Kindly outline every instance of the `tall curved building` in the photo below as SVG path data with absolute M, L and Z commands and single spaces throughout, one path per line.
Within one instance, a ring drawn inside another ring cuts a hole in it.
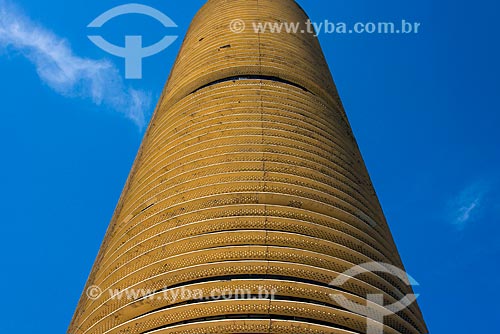
M 341 287 L 330 283 L 357 265 L 374 262 L 403 266 L 355 140 L 318 41 L 312 33 L 258 32 L 253 29 L 255 23 L 304 22 L 309 18 L 294 0 L 209 0 L 193 20 L 142 144 L 69 329 L 70 334 L 126 333 L 185 334 L 261 333 L 314 334 L 367 333 L 367 316 L 350 310 L 331 296 L 340 295 L 363 306 L 370 294 L 382 294 L 386 304 L 394 303 L 413 291 L 402 281 L 387 273 L 366 273 L 349 278 Z M 384 318 L 383 333 L 428 333 L 417 303 L 413 303 L 402 311 Z

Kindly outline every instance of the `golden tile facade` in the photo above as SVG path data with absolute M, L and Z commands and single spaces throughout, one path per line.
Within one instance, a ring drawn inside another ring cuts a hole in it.
M 69 334 L 126 333 L 191 334 L 218 333 L 366 333 L 366 318 L 343 308 L 329 296 L 334 292 L 362 304 L 368 294 L 383 293 L 387 302 L 392 304 L 412 289 L 390 276 L 382 274 L 366 274 L 351 280 L 341 288 L 328 285 L 335 277 L 356 265 L 374 261 L 403 266 L 351 130 L 317 39 L 308 33 L 255 33 L 251 22 L 304 22 L 308 17 L 293 0 L 209 0 L 194 18 L 144 139 L 85 289 L 97 286 L 103 293 L 94 300 L 83 294 L 69 329 Z M 385 320 L 384 333 L 428 333 L 418 306 L 414 304 Z M 153 292 L 146 298 L 113 298 L 108 290 L 121 291 L 132 290 Z M 182 289 L 197 291 L 210 298 L 176 298 L 167 292 Z M 238 290 L 250 292 L 245 298 L 223 298 L 213 293 Z M 236 19 L 243 20 L 247 28 L 241 33 L 230 32 L 229 25 Z M 259 291 L 274 291 L 276 298 L 261 297 Z

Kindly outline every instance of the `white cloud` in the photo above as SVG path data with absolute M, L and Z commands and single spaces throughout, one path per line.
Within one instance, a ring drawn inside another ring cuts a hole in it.
M 33 22 L 13 6 L 5 1 L 0 0 L 0 48 L 4 48 L 10 51 L 16 51 L 28 59 L 35 65 L 37 73 L 41 80 L 58 93 L 67 97 L 77 97 L 91 100 L 94 104 L 112 109 L 121 113 L 134 122 L 142 129 L 146 121 L 146 116 L 151 106 L 151 95 L 143 91 L 137 90 L 126 86 L 116 67 L 110 62 L 106 60 L 96 60 L 85 58 L 75 55 L 67 41 L 51 32 L 45 28 Z
M 484 183 L 475 183 L 462 190 L 456 197 L 449 202 L 448 209 L 449 215 L 451 219 L 451 223 L 458 229 L 461 230 L 465 229 L 467 225 L 478 218 L 482 210 L 484 198 L 489 188 Z

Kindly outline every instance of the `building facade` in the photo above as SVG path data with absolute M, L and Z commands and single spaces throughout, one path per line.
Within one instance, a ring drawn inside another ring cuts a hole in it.
M 366 273 L 351 278 L 340 287 L 330 283 L 357 265 L 374 262 L 403 266 L 343 108 L 317 38 L 312 33 L 258 32 L 252 28 L 257 22 L 306 22 L 307 16 L 294 0 L 209 0 L 194 18 L 145 136 L 69 329 L 69 334 L 126 333 L 188 334 L 223 333 L 367 333 L 367 316 L 350 310 L 333 298 L 333 294 L 364 305 L 369 294 L 382 294 L 387 305 L 412 292 L 411 286 L 387 273 Z M 417 303 L 413 303 L 402 311 L 386 317 L 381 325 L 384 333 L 428 333 Z

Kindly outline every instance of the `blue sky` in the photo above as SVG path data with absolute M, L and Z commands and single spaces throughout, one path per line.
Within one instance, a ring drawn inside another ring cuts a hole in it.
M 467 333 L 490 332 L 500 311 L 498 282 L 499 268 L 500 161 L 499 150 L 500 139 L 498 14 L 500 5 L 494 0 L 462 1 L 396 0 L 318 0 L 300 2 L 315 22 L 399 21 L 403 19 L 421 22 L 421 32 L 416 35 L 319 35 L 320 39 L 363 154 L 408 272 L 419 282 L 420 304 L 431 333 Z M 145 60 L 142 80 L 125 80 L 123 60 L 107 54 L 92 44 L 86 37 L 91 32 L 87 25 L 102 12 L 127 1 L 17 0 L 13 2 L 0 0 L 0 142 L 2 146 L 1 180 L 2 272 L 0 280 L 4 295 L 0 316 L 4 332 L 29 333 L 62 333 L 66 330 L 140 143 L 144 127 L 164 84 L 190 21 L 204 1 L 141 1 L 162 11 L 177 23 L 178 28 L 166 28 L 147 17 L 125 16 L 111 21 L 99 32 L 113 43 L 122 44 L 124 35 L 143 34 L 146 44 L 154 43 L 166 34 L 179 35 L 180 39 L 165 51 Z

